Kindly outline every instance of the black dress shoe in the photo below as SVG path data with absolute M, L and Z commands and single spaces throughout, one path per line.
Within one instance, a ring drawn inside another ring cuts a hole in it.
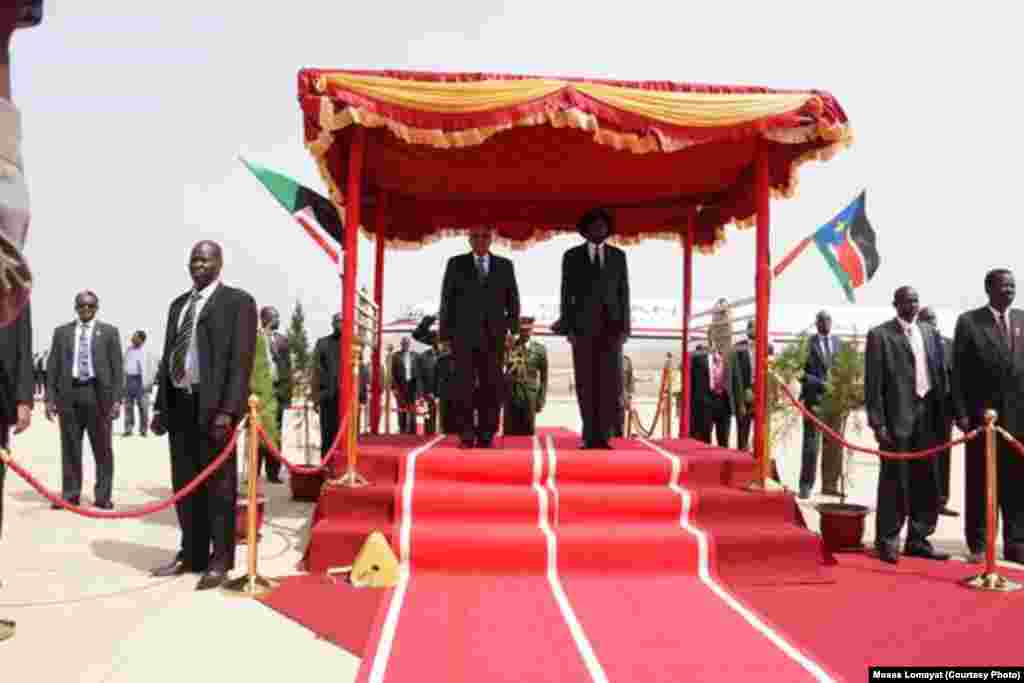
M 459 445 L 459 449 L 473 449 L 475 446 L 475 441 L 471 440 L 461 439 Z
M 189 571 L 189 567 L 185 561 L 179 557 L 175 557 L 171 562 L 155 569 L 150 572 L 150 575 L 155 578 L 162 578 L 182 575 Z
M 940 561 L 944 561 L 950 558 L 950 554 L 939 551 L 928 545 L 909 545 L 904 548 L 904 555 Z
M 282 479 L 278 476 L 271 476 L 273 477 L 268 477 L 268 482 L 270 483 L 277 484 L 281 484 L 283 483 Z
M 888 547 L 877 547 L 877 551 L 879 559 L 884 562 L 895 565 L 899 563 L 899 553 Z
M 587 450 L 592 448 L 591 444 L 589 442 L 585 441 L 580 441 L 576 447 L 580 450 Z
M 493 443 L 492 439 L 481 439 L 477 441 L 477 448 L 486 449 L 493 448 Z
M 824 495 L 840 497 L 842 496 L 841 492 L 835 489 L 827 489 L 823 488 L 821 491 L 821 494 Z
M 123 433 L 120 435 L 123 437 L 128 437 L 132 436 L 132 432 L 131 431 L 127 431 Z
M 593 447 L 597 449 L 610 450 L 614 450 L 608 440 L 603 440 L 595 443 Z
M 72 498 L 70 499 L 65 499 L 65 502 L 71 505 L 78 506 L 80 505 L 80 498 Z M 64 507 L 56 503 L 51 503 L 51 509 L 56 510 L 60 510 L 64 509 Z
M 954 517 L 958 517 L 960 514 L 959 512 L 951 509 L 947 506 L 943 506 L 939 511 L 939 515 Z
M 101 502 L 97 502 L 93 504 L 97 508 L 107 510 L 113 510 L 115 505 L 110 501 L 105 501 Z
M 800 487 L 797 498 L 804 500 L 808 499 L 810 494 L 810 489 L 802 487 Z
M 227 572 L 219 570 L 208 570 L 201 578 L 196 587 L 197 591 L 207 590 L 220 587 L 227 581 Z

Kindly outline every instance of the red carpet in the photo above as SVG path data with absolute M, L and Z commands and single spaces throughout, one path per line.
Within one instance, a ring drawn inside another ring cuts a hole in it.
M 353 495 L 326 490 L 318 506 L 320 535 L 309 557 L 344 559 L 375 525 L 388 533 L 403 562 L 402 582 L 392 591 L 357 590 L 316 577 L 289 580 L 265 602 L 363 658 L 358 680 L 372 683 L 418 681 L 677 681 L 710 679 L 863 680 L 868 663 L 903 665 L 1011 664 L 1012 641 L 1024 596 L 976 593 L 956 585 L 974 566 L 906 559 L 895 569 L 864 556 L 844 555 L 837 566 L 824 565 L 819 538 L 803 528 L 791 495 L 747 493 L 742 487 L 754 471 L 751 456 L 687 441 L 616 441 L 614 451 L 577 451 L 578 437 L 563 431 L 545 431 L 539 439 L 507 437 L 492 451 L 460 451 L 452 438 L 436 443 L 412 436 L 367 443 L 367 464 L 379 477 L 374 486 Z
M 739 589 L 740 595 L 797 641 L 807 644 L 816 656 L 849 681 L 867 680 L 868 666 L 976 666 L 981 667 L 1020 666 L 1024 658 L 1020 653 L 1020 631 L 1024 609 L 1024 591 L 1009 594 L 975 591 L 959 586 L 959 579 L 979 573 L 982 567 L 956 561 L 940 562 L 904 557 L 895 568 L 865 554 L 838 554 L 838 565 L 831 570 L 837 582 L 831 585 Z M 1001 573 L 1024 583 L 1024 572 L 1000 569 Z

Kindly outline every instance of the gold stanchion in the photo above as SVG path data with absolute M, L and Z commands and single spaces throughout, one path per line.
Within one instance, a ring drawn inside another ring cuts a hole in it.
M 986 570 L 981 574 L 966 579 L 962 582 L 971 589 L 1002 592 L 1010 592 L 1020 590 L 1023 586 L 997 573 L 995 553 L 998 512 L 998 486 L 996 431 L 995 424 L 997 413 L 993 410 L 987 410 L 984 415 L 986 482 L 987 527 L 986 532 Z
M 258 512 L 257 499 L 258 455 L 260 440 L 258 411 L 260 402 L 258 397 L 251 395 L 248 402 L 249 410 L 246 441 L 247 461 L 247 497 L 248 501 L 247 524 L 248 574 L 223 584 L 222 590 L 230 594 L 246 597 L 260 597 L 276 587 L 276 583 L 259 575 L 257 570 L 258 558 L 257 519 Z
M 357 447 L 359 427 L 359 403 L 358 399 L 359 387 L 359 369 L 361 358 L 362 344 L 359 338 L 355 335 L 352 346 L 354 379 L 352 395 L 350 397 L 347 440 L 347 463 L 346 472 L 339 478 L 329 483 L 333 485 L 355 488 L 366 486 L 370 483 L 357 471 Z
M 665 407 L 663 429 L 664 439 L 671 439 L 672 433 L 672 416 L 673 412 L 672 405 L 673 404 L 672 397 L 673 382 L 672 371 L 672 365 L 671 360 L 667 362 L 666 372 Z

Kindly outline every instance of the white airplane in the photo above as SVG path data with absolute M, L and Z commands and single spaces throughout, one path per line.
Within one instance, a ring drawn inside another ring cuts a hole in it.
M 832 333 L 846 339 L 864 338 L 869 329 L 894 317 L 896 311 L 890 306 L 832 305 L 776 303 L 771 306 L 769 335 L 772 342 L 785 344 L 794 340 L 802 333 L 813 333 L 816 314 L 823 309 L 830 314 L 833 322 Z M 663 348 L 667 351 L 679 352 L 682 336 L 682 305 L 680 301 L 667 299 L 642 299 L 632 301 L 632 333 L 629 342 L 651 350 Z M 535 316 L 534 335 L 557 337 L 551 333 L 550 326 L 558 317 L 560 300 L 556 297 L 521 297 L 521 314 Z M 384 325 L 383 335 L 405 335 L 411 333 L 425 316 L 438 314 L 439 304 L 437 298 L 406 307 L 397 318 Z M 694 299 L 692 308 L 690 340 L 691 349 L 706 341 L 707 330 L 716 301 L 708 299 Z M 755 307 L 752 298 L 730 302 L 735 336 L 743 337 L 748 320 L 754 317 Z M 944 336 L 951 337 L 960 310 L 949 306 L 933 306 L 940 330 Z

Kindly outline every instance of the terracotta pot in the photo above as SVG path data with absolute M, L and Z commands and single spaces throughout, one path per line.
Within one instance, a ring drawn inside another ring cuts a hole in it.
M 323 472 L 318 472 L 314 474 L 310 474 L 299 472 L 293 472 L 289 474 L 289 482 L 293 500 L 299 501 L 316 502 L 319 498 L 321 489 L 326 477 Z
M 236 505 L 236 523 L 235 534 L 237 543 L 244 544 L 248 542 L 248 500 L 244 497 L 240 496 Z M 257 495 L 257 541 L 260 537 L 259 529 L 260 531 L 264 519 L 265 497 L 262 495 Z
M 843 503 L 823 503 L 815 506 L 820 514 L 820 524 L 821 534 L 825 547 L 832 552 L 863 550 L 863 537 L 865 526 L 865 518 L 869 511 L 867 507 L 862 505 Z

